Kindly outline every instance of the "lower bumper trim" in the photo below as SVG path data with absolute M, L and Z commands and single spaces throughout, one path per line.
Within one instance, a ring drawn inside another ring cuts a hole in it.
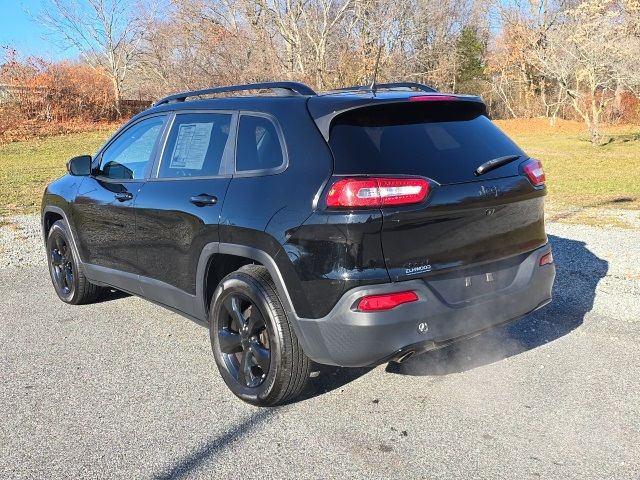
M 350 367 L 361 367 L 375 365 L 389 361 L 406 360 L 407 353 L 417 354 L 446 346 L 450 344 L 479 334 L 488 329 L 519 319 L 550 302 L 552 286 L 555 278 L 555 268 L 553 264 L 539 266 L 539 259 L 550 251 L 549 245 L 533 250 L 522 262 L 511 284 L 502 289 L 480 297 L 469 303 L 447 304 L 429 285 L 428 279 L 392 283 L 363 287 L 348 291 L 328 315 L 319 319 L 296 318 L 300 342 L 306 354 L 317 363 Z M 359 312 L 352 309 L 356 301 L 363 296 L 404 291 L 414 290 L 420 299 L 385 312 Z

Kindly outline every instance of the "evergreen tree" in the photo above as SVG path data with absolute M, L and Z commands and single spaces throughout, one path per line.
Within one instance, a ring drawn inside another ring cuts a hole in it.
M 465 26 L 461 32 L 457 43 L 456 90 L 464 89 L 465 86 L 473 88 L 468 84 L 474 81 L 486 79 L 485 70 L 486 45 L 479 36 L 477 30 L 470 26 Z

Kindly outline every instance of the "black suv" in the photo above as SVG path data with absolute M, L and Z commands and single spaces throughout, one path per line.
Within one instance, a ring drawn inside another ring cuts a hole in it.
M 439 93 L 424 85 L 405 83 L 358 87 L 317 94 L 302 83 L 276 82 L 200 90 L 169 96 L 127 122 L 94 156 L 79 156 L 68 161 L 68 174 L 47 186 L 42 203 L 42 224 L 53 285 L 61 300 L 75 305 L 95 300 L 103 287 L 115 288 L 156 302 L 209 328 L 214 357 L 226 384 L 241 400 L 264 406 L 288 402 L 300 393 L 312 371 L 312 363 L 357 367 L 403 360 L 525 315 L 550 302 L 555 269 L 544 227 L 543 197 L 546 193 L 543 169 L 488 120 L 485 104 L 477 97 Z M 239 91 L 254 91 L 255 95 L 232 96 Z

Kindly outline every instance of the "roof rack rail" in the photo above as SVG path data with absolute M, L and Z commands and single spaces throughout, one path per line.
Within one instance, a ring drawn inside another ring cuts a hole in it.
M 413 82 L 398 82 L 394 83 L 389 83 L 369 85 L 356 86 L 339 88 L 332 91 L 364 91 L 387 90 L 406 88 L 430 93 L 437 92 L 437 90 L 427 85 Z
M 260 90 L 264 89 L 277 90 L 285 90 L 298 95 L 316 95 L 316 92 L 308 86 L 304 84 L 296 82 L 264 82 L 259 83 L 236 85 L 220 87 L 216 87 L 198 90 L 184 92 L 168 96 L 161 99 L 154 104 L 156 106 L 172 102 L 184 102 L 187 98 L 205 95 L 232 92 L 236 92 L 250 90 Z

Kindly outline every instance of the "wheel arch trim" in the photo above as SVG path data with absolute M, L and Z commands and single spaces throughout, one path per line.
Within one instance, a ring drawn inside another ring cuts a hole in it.
M 71 242 L 74 250 L 74 254 L 77 258 L 80 263 L 83 263 L 77 244 L 75 232 L 74 227 L 70 221 L 65 211 L 61 207 L 50 205 L 48 205 L 43 208 L 41 218 L 41 230 L 43 239 L 46 247 L 47 238 L 46 233 L 45 220 L 47 213 L 54 213 L 60 215 L 63 219 L 67 226 L 71 237 Z
M 274 282 L 286 312 L 290 317 L 297 318 L 294 306 L 281 273 L 274 259 L 266 252 L 257 248 L 243 245 L 217 242 L 212 242 L 205 245 L 200 255 L 197 267 L 197 275 L 196 288 L 197 296 L 202 299 L 202 312 L 205 319 L 208 308 L 206 294 L 206 275 L 210 260 L 215 254 L 225 254 L 248 258 L 256 261 L 263 265 L 268 271 Z
M 197 273 L 196 295 L 199 300 L 199 315 L 208 321 L 208 309 L 205 284 L 207 269 L 210 260 L 214 254 L 226 254 L 244 257 L 257 261 L 265 267 L 273 280 L 284 309 L 303 350 L 309 356 L 315 349 L 313 345 L 313 338 L 305 334 L 308 330 L 301 327 L 302 319 L 297 315 L 282 275 L 273 257 L 266 252 L 257 248 L 244 245 L 215 242 L 211 242 L 204 247 L 198 262 Z

